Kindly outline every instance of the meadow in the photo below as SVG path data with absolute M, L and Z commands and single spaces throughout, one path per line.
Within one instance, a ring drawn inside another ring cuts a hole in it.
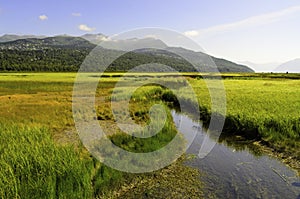
M 75 129 L 72 112 L 72 97 L 73 85 L 76 73 L 1 73 L 0 77 L 0 124 L 1 142 L 0 149 L 1 153 L 0 157 L 1 171 L 0 198 L 113 198 L 120 197 L 133 198 L 138 195 L 151 197 L 158 194 L 167 196 L 178 194 L 185 198 L 184 193 L 189 192 L 189 197 L 198 197 L 201 193 L 200 189 L 201 185 L 197 177 L 199 175 L 198 171 L 177 162 L 156 172 L 137 175 L 121 172 L 108 167 L 101 163 L 89 154 L 80 141 Z M 174 126 L 170 117 L 167 123 L 157 136 L 149 140 L 133 139 L 119 132 L 111 133 L 111 140 L 116 144 L 120 143 L 120 147 L 135 152 L 141 152 L 154 151 L 169 142 L 176 133 Z M 109 109 L 111 91 L 118 78 L 109 78 L 104 79 L 99 85 L 97 97 L 104 96 L 108 98 L 97 106 L 99 124 L 104 119 L 114 124 Z M 132 103 L 132 114 L 138 123 L 147 123 L 146 111 L 147 107 L 142 103 Z M 178 193 L 168 189 L 169 186 L 177 187 Z M 186 183 L 179 183 L 173 178 L 186 180 Z M 110 129 L 113 127 L 105 123 L 106 127 Z M 99 80 L 92 76 L 91 81 Z M 94 75 L 87 74 L 87 78 Z M 146 183 L 139 184 L 139 180 Z M 183 172 L 177 173 L 178 169 Z M 187 182 L 191 186 L 186 186 Z M 158 182 L 161 186 L 157 187 Z
M 167 196 L 174 194 L 166 187 L 175 185 L 182 193 L 188 189 L 192 189 L 190 197 L 201 195 L 201 185 L 195 182 L 192 187 L 182 183 L 175 183 L 174 176 L 178 179 L 196 178 L 198 171 L 176 163 L 159 171 L 140 175 L 123 173 L 107 167 L 99 162 L 88 153 L 82 145 L 75 130 L 72 112 L 72 97 L 73 85 L 76 73 L 0 73 L 0 146 L 1 156 L 0 160 L 1 170 L 0 198 L 82 198 L 115 197 L 154 196 L 158 191 Z M 245 139 L 262 146 L 266 146 L 298 161 L 300 160 L 299 148 L 300 144 L 300 75 L 291 74 L 222 74 L 226 94 L 227 108 L 224 130 L 219 142 L 229 136 L 241 136 Z M 107 73 L 99 82 L 96 96 L 100 99 L 97 105 L 97 118 L 100 124 L 111 131 L 110 139 L 116 144 L 129 151 L 143 152 L 153 151 L 163 146 L 171 140 L 176 133 L 172 119 L 168 118 L 166 126 L 157 136 L 147 141 L 142 139 L 136 139 L 123 134 L 114 125 L 114 119 L 111 112 L 111 102 L 122 105 L 122 100 L 131 88 L 125 86 L 117 92 L 118 99 L 112 98 L 111 93 L 115 85 L 120 79 L 123 73 Z M 149 107 L 154 103 L 158 102 L 173 107 L 177 106 L 176 96 L 166 88 L 151 84 L 137 90 L 131 98 L 130 109 L 130 115 L 137 123 L 146 124 L 149 120 Z M 200 106 L 201 118 L 208 125 L 211 112 L 211 99 L 205 82 L 199 74 L 193 73 L 183 73 L 185 77 L 196 92 Z M 191 104 L 195 103 L 189 98 L 190 92 L 175 74 L 164 74 L 164 81 L 169 85 L 177 86 L 179 97 Z M 158 77 L 163 74 L 151 73 L 149 74 L 130 74 L 131 77 L 135 77 L 137 81 L 145 81 L 150 77 Z M 98 75 L 86 73 L 87 78 L 91 81 L 99 81 Z M 157 182 L 157 176 L 160 176 L 160 189 L 154 186 Z M 212 78 L 215 74 L 204 74 Z M 140 179 L 146 183 L 139 184 Z
M 225 78 L 223 82 L 226 90 L 226 97 L 227 105 L 225 125 L 223 130 L 225 135 L 240 135 L 249 139 L 253 139 L 257 141 L 261 144 L 270 147 L 277 152 L 284 153 L 286 157 L 292 157 L 300 161 L 300 153 L 299 149 L 300 139 L 300 83 L 299 75 L 291 75 L 291 78 L 284 77 L 280 78 L 276 76 L 263 77 L 264 75 L 260 77 L 235 77 Z M 193 78 L 192 83 L 196 88 L 198 92 L 203 94 L 199 99 L 202 106 L 210 108 L 209 100 L 209 96 L 204 94 L 203 84 Z

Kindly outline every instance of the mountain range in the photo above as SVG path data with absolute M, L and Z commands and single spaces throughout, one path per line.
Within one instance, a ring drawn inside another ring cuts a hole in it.
M 6 34 L 0 37 L 0 41 L 1 43 L 6 42 L 13 41 L 21 39 L 36 38 L 44 38 L 47 36 L 35 35 L 16 35 L 10 34 Z
M 248 66 L 257 72 L 273 72 L 275 68 L 279 66 L 281 64 L 276 62 L 266 63 L 255 63 L 247 61 L 242 61 L 237 63 L 241 64 L 246 65 Z
M 299 58 L 282 64 L 280 65 L 276 68 L 275 68 L 274 72 L 287 72 L 296 73 L 300 73 L 300 60 Z
M 288 72 L 293 73 L 300 73 L 300 58 L 286 62 L 282 63 L 272 62 L 274 63 L 265 63 L 259 64 L 246 61 L 238 62 L 240 64 L 246 65 L 253 69 L 257 72 L 267 72 L 284 73 Z
M 77 71 L 84 60 L 89 54 L 100 42 L 104 42 L 103 48 L 99 48 L 103 56 L 102 60 L 111 58 L 118 54 L 123 54 L 108 67 L 107 71 L 127 71 L 134 67 L 142 64 L 159 63 L 173 67 L 176 71 L 189 72 L 196 71 L 189 62 L 178 55 L 183 55 L 193 61 L 201 71 L 209 72 L 212 68 L 210 63 L 205 62 L 205 58 L 209 57 L 216 65 L 220 72 L 255 72 L 247 66 L 234 63 L 227 60 L 214 57 L 201 52 L 196 52 L 182 48 L 174 47 L 168 47 L 165 43 L 160 40 L 152 38 L 136 39 L 138 38 L 106 42 L 107 38 L 104 34 L 86 34 L 80 37 L 76 37 L 67 35 L 63 35 L 51 37 L 42 36 L 26 35 L 21 36 L 17 35 L 5 35 L 0 38 L 0 71 Z M 97 65 L 98 57 L 91 65 Z M 90 68 L 87 70 L 97 71 L 97 68 Z M 132 47 L 140 50 L 129 51 Z M 125 47 L 129 46 L 128 53 Z M 166 72 L 165 69 L 160 72 Z

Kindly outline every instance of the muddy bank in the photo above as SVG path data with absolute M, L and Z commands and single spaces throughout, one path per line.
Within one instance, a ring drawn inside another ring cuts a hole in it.
M 179 198 L 198 198 L 203 198 L 204 196 L 202 191 L 203 187 L 203 184 L 200 180 L 200 173 L 198 169 L 189 167 L 183 163 L 188 159 L 187 156 L 183 156 L 174 163 L 167 167 L 160 170 L 154 172 L 136 175 L 137 174 L 131 174 L 131 179 L 126 181 L 119 187 L 113 188 L 110 192 L 103 195 L 99 196 L 99 198 Z

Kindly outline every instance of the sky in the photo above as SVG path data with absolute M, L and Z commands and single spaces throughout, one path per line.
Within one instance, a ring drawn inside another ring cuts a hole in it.
M 300 58 L 300 0 L 294 0 L 213 0 L 132 0 L 28 0 L 0 0 L 0 35 L 9 34 L 60 35 L 58 34 L 81 35 L 87 33 L 102 33 L 108 36 L 133 29 L 145 27 L 154 27 L 170 29 L 182 33 L 194 40 L 208 53 L 215 56 L 225 58 L 237 62 L 246 61 L 256 63 L 282 63 L 293 59 Z

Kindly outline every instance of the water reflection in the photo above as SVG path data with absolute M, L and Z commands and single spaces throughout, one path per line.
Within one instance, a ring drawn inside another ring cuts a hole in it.
M 297 175 L 297 173 L 279 161 L 262 153 L 254 147 L 250 149 L 247 143 L 237 137 L 237 139 L 227 142 L 227 144 L 219 143 L 215 140 L 210 139 L 208 140 L 216 145 L 211 152 L 203 159 L 197 158 L 188 163 L 191 166 L 199 168 L 204 174 L 201 180 L 205 182 L 206 186 L 205 191 L 206 197 L 229 198 L 300 198 L 300 179 Z M 203 144 L 203 139 L 208 136 L 200 123 L 192 121 L 188 116 L 176 113 L 174 110 L 172 113 L 175 124 L 177 128 L 185 137 L 190 145 L 190 146 L 187 150 L 188 153 L 198 155 L 200 149 Z

